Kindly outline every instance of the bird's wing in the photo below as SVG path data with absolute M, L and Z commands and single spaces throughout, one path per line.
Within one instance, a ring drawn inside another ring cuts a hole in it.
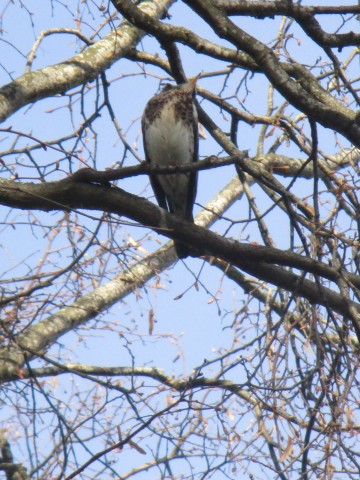
M 167 200 L 163 188 L 158 180 L 156 175 L 149 175 L 152 188 L 159 206 L 165 210 L 169 211 Z M 143 143 L 145 155 L 146 162 L 150 165 L 155 165 L 155 162 L 150 157 L 147 147 L 147 138 L 145 121 L 143 116 L 142 121 Z
M 195 201 L 197 189 L 197 176 L 198 176 L 197 172 L 189 173 L 189 179 L 187 200 L 186 211 L 186 218 L 191 221 L 193 221 L 193 208 Z M 192 161 L 193 163 L 198 161 L 199 138 L 198 133 L 198 120 L 195 103 L 194 105 L 195 112 L 193 120 L 193 140 L 194 138 L 193 147 L 193 156 Z

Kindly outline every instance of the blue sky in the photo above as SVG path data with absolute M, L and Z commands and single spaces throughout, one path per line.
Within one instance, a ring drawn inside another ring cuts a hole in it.
M 249 316 L 243 326 L 234 324 L 235 313 L 245 305 L 243 292 L 213 267 L 207 265 L 200 259 L 190 259 L 180 262 L 140 289 L 137 296 L 128 297 L 85 327 L 64 336 L 47 354 L 56 356 L 62 350 L 65 360 L 108 366 L 157 366 L 174 375 L 189 375 L 203 363 L 234 347 L 235 329 L 243 330 L 241 337 L 244 343 L 266 327 L 265 317 L 262 325 L 252 325 L 252 314 L 257 308 L 256 302 L 249 305 Z M 75 19 L 62 4 L 43 1 L 24 3 L 33 13 L 34 26 L 26 10 L 9 3 L 2 22 L 0 84 L 4 84 L 23 74 L 27 55 L 39 33 L 45 28 L 76 27 L 76 18 L 82 18 L 83 32 L 90 36 L 93 29 L 85 24 L 93 22 L 85 4 L 79 2 Z M 146 67 L 147 76 L 143 75 L 141 68 L 126 60 L 120 60 L 106 74 L 111 85 L 109 91 L 116 117 L 129 142 L 143 158 L 140 121 L 144 106 L 150 97 L 158 91 L 160 71 L 154 67 Z M 69 97 L 60 96 L 41 101 L 18 112 L 5 122 L 1 127 L 25 132 L 45 142 L 71 133 L 81 120 L 81 104 L 76 101 L 71 112 L 67 109 Z M 13 220 L 13 227 L 3 228 L 1 246 L 3 278 L 21 275 L 31 271 L 41 258 L 49 238 L 40 227 L 34 227 L 35 235 L 29 236 L 27 229 L 28 212 L 9 211 L 1 207 L 2 222 Z M 123 156 L 123 147 L 109 118 L 106 110 L 94 124 L 94 135 L 89 134 L 88 145 L 79 145 L 78 154 L 91 166 L 96 141 L 96 168 L 105 169 L 120 162 Z M 34 69 L 65 60 L 79 50 L 80 42 L 71 35 L 54 35 L 44 40 L 33 65 Z M 235 174 L 233 167 L 200 173 L 196 212 L 212 198 Z M 266 113 L 266 82 L 262 76 L 256 74 L 249 84 L 249 91 L 240 90 L 236 104 L 244 101 L 248 111 L 260 115 Z M 34 153 L 37 162 L 48 172 L 53 170 L 49 163 L 59 161 L 61 170 L 48 174 L 47 180 L 63 178 L 71 167 L 74 171 L 84 165 L 76 161 L 71 166 L 60 152 L 49 150 Z M 186 73 L 189 77 L 201 72 L 218 71 L 220 64 L 204 56 L 198 56 L 185 47 L 180 47 Z M 179 2 L 172 9 L 172 21 L 194 29 L 199 36 L 215 37 L 206 25 L 195 21 L 195 16 Z M 280 248 L 288 248 L 291 239 L 287 217 L 274 210 L 268 217 L 272 235 Z M 73 251 L 66 239 L 66 223 L 63 232 L 52 244 L 49 269 L 69 262 Z M 45 386 L 57 399 L 66 401 L 79 379 L 69 380 L 69 375 L 62 378 L 45 380 Z M 297 29 L 301 44 L 295 40 L 288 42 L 293 55 L 310 64 L 323 53 L 309 46 L 301 31 Z M 239 147 L 255 155 L 260 126 L 252 127 L 242 122 L 239 133 Z M 119 186 L 128 191 L 154 200 L 147 177 L 137 177 L 119 182 Z M 117 232 L 119 240 L 140 239 L 146 234 L 162 243 L 164 239 L 142 227 L 129 227 L 124 225 Z M 276 37 L 280 19 L 261 21 L 262 28 L 258 38 L 269 43 Z M 230 235 L 242 241 L 261 242 L 258 232 L 250 227 L 243 230 L 241 225 L 231 229 Z M 207 138 L 200 141 L 200 157 L 224 154 L 207 133 Z M 126 457 L 121 456 L 122 465 L 119 472 L 151 458 L 150 452 L 145 459 L 130 449 Z M 248 217 L 248 203 L 243 199 L 234 205 L 226 215 L 237 220 Z M 219 94 L 223 86 L 221 78 L 204 78 L 199 81 L 200 86 Z M 204 100 L 201 105 L 228 131 L 229 119 Z M 87 88 L 85 111 L 88 116 L 93 112 L 96 99 L 96 82 Z M 24 154 L 21 159 L 25 165 L 17 172 L 27 180 L 36 179 L 37 172 Z M 35 213 L 31 220 L 42 221 L 51 228 L 63 214 L 55 213 L 47 214 Z M 333 154 L 336 148 L 331 132 L 320 129 L 322 136 L 321 148 Z M 245 72 L 239 70 L 232 77 L 223 95 L 231 97 Z M 254 194 L 264 212 L 271 204 L 260 188 L 254 187 Z M 240 365 L 227 374 L 241 383 L 246 381 L 246 370 Z M 312 192 L 312 183 L 299 179 L 294 190 L 304 195 Z M 0 150 L 7 151 L 16 136 L 3 133 L 0 142 Z M 260 25 L 258 20 L 235 20 L 250 33 Z M 144 39 L 143 45 L 145 49 L 164 55 L 154 39 Z M 152 308 L 156 321 L 153 336 L 148 336 L 148 316 Z M 109 256 L 110 278 L 118 273 L 116 259 Z M 203 370 L 206 375 L 215 375 L 221 366 L 219 362 Z M 223 220 L 212 228 L 222 234 L 229 224 Z M 284 147 L 280 153 L 297 156 L 301 154 L 292 147 Z M 83 227 L 93 230 L 97 220 L 82 219 Z M 39 442 L 45 446 L 49 433 L 43 425 Z M 20 442 L 15 453 L 20 462 L 26 447 Z M 106 243 L 109 232 L 105 224 L 98 237 Z M 100 439 L 92 444 L 93 452 L 105 447 Z M 7 422 L 9 409 L 4 409 L 0 417 L 2 424 Z M 35 144 L 31 139 L 19 139 L 19 146 Z M 136 159 L 128 154 L 124 165 L 136 164 Z M 85 278 L 84 292 L 92 288 L 91 279 Z M 156 249 L 156 241 L 144 244 L 149 249 Z M 86 453 L 80 452 L 79 463 L 86 459 Z M 57 289 L 56 285 L 48 290 L 51 296 Z M 249 416 L 244 416 L 244 424 L 250 424 Z M 284 100 L 276 95 L 274 100 L 280 103 Z M 11 167 L 12 157 L 4 157 Z M 115 400 L 108 408 L 117 409 Z M 65 148 L 70 148 L 72 142 L 64 142 Z M 268 138 L 266 146 L 270 145 L 274 138 Z M 198 290 L 194 285 L 199 274 Z M 16 43 L 18 51 L 9 44 Z M 345 57 L 349 53 L 345 50 L 341 55 Z M 116 412 L 119 422 L 122 415 Z M 87 398 L 84 391 L 80 397 Z M 175 300 L 184 291 L 182 298 Z

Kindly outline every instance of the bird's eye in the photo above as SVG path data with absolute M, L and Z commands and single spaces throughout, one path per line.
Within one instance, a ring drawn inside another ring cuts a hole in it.
M 166 92 L 174 89 L 175 87 L 173 85 L 169 84 L 165 84 L 162 89 L 162 92 Z

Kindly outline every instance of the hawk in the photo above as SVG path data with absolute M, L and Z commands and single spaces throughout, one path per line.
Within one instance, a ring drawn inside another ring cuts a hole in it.
M 196 84 L 199 75 L 178 86 L 166 85 L 161 92 L 150 99 L 145 108 L 142 120 L 143 141 L 146 161 L 153 166 L 173 166 L 189 165 L 198 160 L 198 117 L 194 99 Z M 150 175 L 150 180 L 155 196 L 160 207 L 189 221 L 194 222 L 192 213 L 195 200 L 197 185 L 197 172 L 192 173 L 181 173 L 161 175 Z M 190 253 L 189 248 L 181 242 L 175 241 L 175 249 L 179 259 L 186 258 Z

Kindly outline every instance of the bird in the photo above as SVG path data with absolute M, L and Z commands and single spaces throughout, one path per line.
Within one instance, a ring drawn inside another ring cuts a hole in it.
M 146 162 L 153 166 L 173 166 L 190 165 L 198 161 L 198 116 L 195 103 L 196 83 L 200 74 L 185 83 L 175 86 L 165 85 L 161 91 L 150 99 L 145 107 L 142 119 L 142 128 L 144 149 Z M 150 174 L 150 182 L 159 206 L 167 211 L 193 223 L 193 207 L 195 202 L 197 187 L 197 173 L 192 171 L 187 173 L 161 174 Z M 184 259 L 190 255 L 190 248 L 181 242 L 174 241 L 175 250 L 179 259 Z

